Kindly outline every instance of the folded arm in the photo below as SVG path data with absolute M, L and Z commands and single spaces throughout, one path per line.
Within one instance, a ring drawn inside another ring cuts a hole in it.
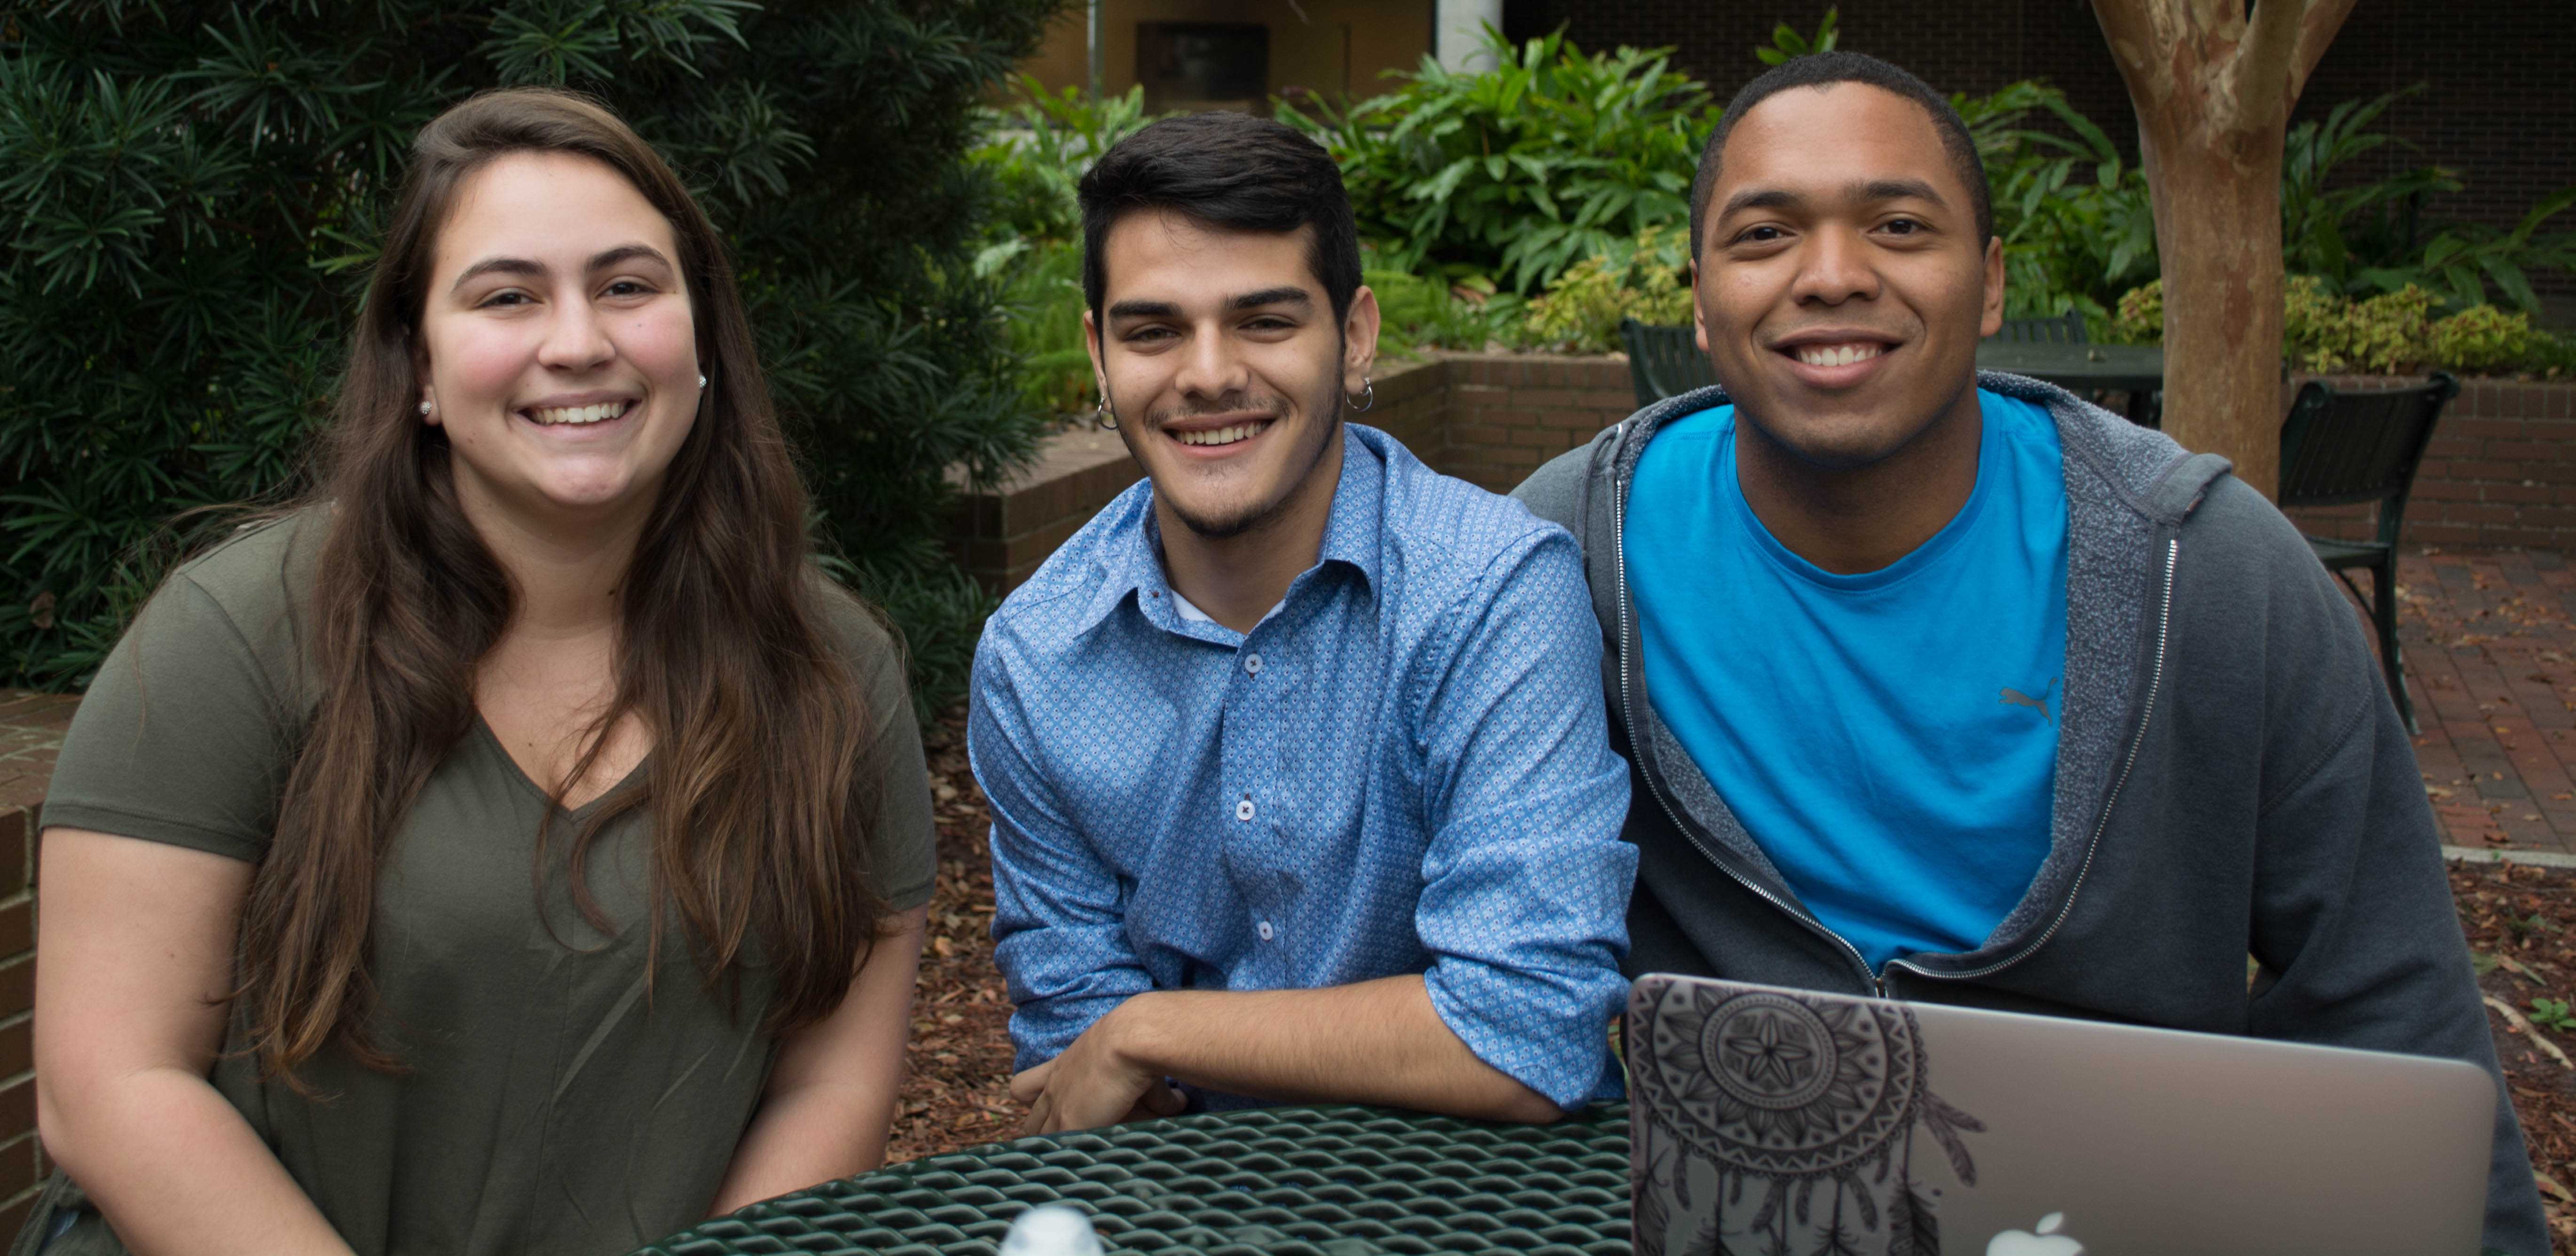
M 1198 1087 L 1280 1101 L 1376 1103 L 1489 1120 L 1548 1122 L 1562 1114 L 1557 1104 L 1479 1059 L 1435 1012 L 1422 977 L 1405 975 L 1316 990 L 1150 992 L 1127 999 L 1058 1057 L 1013 1079 L 1013 1097 L 1032 1106 L 1025 1133 L 1087 1128 L 1120 1120 L 1154 1093 L 1166 1076 Z
M 223 1036 L 238 917 L 253 867 L 238 859 L 155 842 L 57 826 L 44 833 L 34 1045 L 39 1130 L 48 1154 L 74 1178 L 135 1256 L 166 1254 L 347 1254 L 349 1248 L 237 1110 L 207 1080 Z

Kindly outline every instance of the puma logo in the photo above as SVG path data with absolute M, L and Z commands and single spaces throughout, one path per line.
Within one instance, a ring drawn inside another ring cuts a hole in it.
M 2048 699 L 2060 682 L 2058 678 L 2053 678 L 2039 696 L 2033 697 L 2010 687 L 2002 687 L 2000 700 L 2002 704 L 2035 708 L 2053 728 L 2054 722 L 2048 703 Z

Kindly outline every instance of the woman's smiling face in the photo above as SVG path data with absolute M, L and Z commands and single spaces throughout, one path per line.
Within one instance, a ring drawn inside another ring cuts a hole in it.
M 541 530 L 649 511 L 665 473 L 695 422 L 701 392 L 693 315 L 670 224 L 632 184 L 602 162 L 563 152 L 525 152 L 496 158 L 464 179 L 438 236 L 421 320 L 427 421 L 445 429 L 457 490 L 468 517 L 488 522 L 495 512 Z

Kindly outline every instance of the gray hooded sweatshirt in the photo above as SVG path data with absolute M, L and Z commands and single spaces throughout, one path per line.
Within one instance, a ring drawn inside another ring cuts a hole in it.
M 1650 406 L 1541 468 L 1513 495 L 1581 541 L 1599 622 L 1613 743 L 1635 773 L 1626 837 L 1641 849 L 1626 966 L 1826 990 L 2457 1058 L 2499 1071 L 2414 755 L 2353 610 L 2292 525 L 2214 455 L 2189 455 L 2173 442 L 2033 379 L 1982 372 L 1979 387 L 2047 407 L 2059 427 L 2068 505 L 2066 662 L 2049 852 L 2022 900 L 1975 951 L 1901 955 L 1877 971 L 1810 913 L 1657 714 L 1649 696 L 1621 548 L 1624 505 L 1641 452 L 1667 421 L 1728 402 L 1721 388 L 1705 388 Z M 2500 1075 L 2484 1243 L 2517 1256 L 2550 1250 L 2526 1148 Z M 2248 989 L 2247 955 L 2261 966 Z

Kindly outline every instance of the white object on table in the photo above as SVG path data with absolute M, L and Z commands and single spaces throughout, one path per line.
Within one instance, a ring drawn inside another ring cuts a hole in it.
M 1046 1205 L 1023 1212 L 1012 1224 L 1000 1248 L 1001 1256 L 1102 1256 L 1103 1249 L 1086 1215 L 1076 1209 L 1061 1205 Z

